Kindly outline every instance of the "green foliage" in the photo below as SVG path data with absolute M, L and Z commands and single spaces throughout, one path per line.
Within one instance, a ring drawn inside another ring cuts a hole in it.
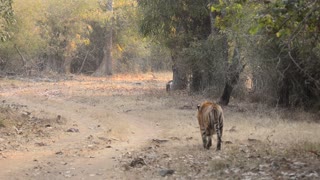
M 1 0 L 0 3 L 0 39 L 1 41 L 5 41 L 9 38 L 11 37 L 11 33 L 9 29 L 8 30 L 9 25 L 13 23 L 14 21 L 13 15 L 14 15 L 12 7 L 12 0 Z
M 113 5 L 114 9 L 113 13 L 106 11 L 106 6 L 105 1 L 87 0 L 78 0 L 72 1 L 64 0 L 60 1 L 52 0 L 45 1 L 39 0 L 16 0 L 12 5 L 12 11 L 15 11 L 14 17 L 15 23 L 8 26 L 3 26 L 6 34 L 12 36 L 9 40 L 6 38 L 10 36 L 3 36 L 7 41 L 4 43 L 0 44 L 0 53 L 1 59 L 0 66 L 1 70 L 12 71 L 19 71 L 27 66 L 32 68 L 37 71 L 50 70 L 48 71 L 62 72 L 65 61 L 71 61 L 71 71 L 75 73 L 81 72 L 92 73 L 97 67 L 103 56 L 103 48 L 106 42 L 105 37 L 107 30 L 113 28 L 113 54 L 115 58 L 114 64 L 121 64 L 122 59 L 136 57 L 132 59 L 128 60 L 132 66 L 141 66 L 139 64 L 144 64 L 151 65 L 143 62 L 150 58 L 150 42 L 146 39 L 140 37 L 138 26 L 137 4 L 135 0 L 123 0 L 115 1 Z M 3 6 L 12 1 L 1 1 Z M 8 24 L 3 18 L 0 22 Z M 119 71 L 125 71 L 120 65 Z M 23 62 L 21 55 L 27 61 Z M 22 53 L 18 53 L 17 49 Z M 134 69 L 130 67 L 127 69 Z
M 113 11 L 107 11 L 107 1 L 85 0 L 14 0 L 0 0 L 0 39 L 5 42 L 0 43 L 0 70 L 14 70 L 19 73 L 21 69 L 31 67 L 39 71 L 50 70 L 61 72 L 63 65 L 67 63 L 71 63 L 71 72 L 75 73 L 82 72 L 89 74 L 95 71 L 103 58 L 103 48 L 106 44 L 106 34 L 112 30 L 113 34 L 112 51 L 115 68 L 118 72 L 159 70 L 171 69 L 171 65 L 179 64 L 185 72 L 179 71 L 182 79 L 186 77 L 184 73 L 194 76 L 197 72 L 207 78 L 197 77 L 205 83 L 219 86 L 223 83 L 228 65 L 232 60 L 232 49 L 236 47 L 240 49 L 241 60 L 247 63 L 247 72 L 253 79 L 256 88 L 269 99 L 276 102 L 279 98 L 278 92 L 286 79 L 290 92 L 290 104 L 295 105 L 316 104 L 320 99 L 320 45 L 319 41 L 320 29 L 320 2 L 315 0 L 283 0 L 261 1 L 235 0 L 178 0 L 174 1 L 158 0 L 122 0 L 114 1 Z M 211 30 L 219 32 L 211 36 Z M 228 54 L 230 62 L 225 62 Z M 229 53 L 225 51 L 229 45 Z M 209 17 L 215 17 L 214 21 Z
M 300 0 L 292 1 L 283 1 L 277 0 L 270 4 L 262 11 L 260 16 L 257 20 L 259 25 L 263 27 L 260 32 L 264 34 L 275 42 L 272 42 L 280 49 L 278 54 L 274 54 L 278 59 L 276 67 L 281 78 L 289 79 L 288 86 L 292 86 L 291 90 L 290 103 L 293 105 L 299 105 L 310 106 L 320 99 L 320 94 L 318 93 L 320 89 L 320 77 L 319 73 L 320 63 L 320 56 L 315 52 L 319 52 L 319 34 L 320 28 L 319 24 L 320 6 L 320 2 L 311 0 L 305 1 Z
M 192 0 L 178 0 L 173 3 L 168 3 L 168 1 L 162 0 L 156 0 L 152 1 L 148 0 L 140 0 L 139 5 L 142 16 L 140 24 L 140 30 L 144 36 L 150 36 L 163 43 L 169 48 L 178 47 L 184 47 L 188 46 L 188 42 L 190 42 L 195 39 L 203 39 L 207 37 L 210 33 L 210 28 L 209 11 L 206 5 L 210 2 L 207 0 L 194 1 Z
M 261 90 L 262 94 L 270 97 L 267 98 L 277 102 L 281 95 L 277 94 L 287 85 L 289 97 L 290 105 L 305 105 L 309 106 L 320 100 L 320 77 L 318 69 L 320 68 L 319 44 L 320 27 L 319 23 L 320 11 L 320 5 L 319 1 L 309 0 L 305 1 L 301 0 L 288 1 L 282 0 L 266 1 L 262 2 L 258 1 L 239 1 L 235 0 L 227 1 L 220 0 L 210 5 L 212 12 L 216 15 L 215 26 L 222 32 L 227 34 L 229 39 L 236 42 L 241 49 L 241 53 L 244 59 L 248 64 L 249 71 L 253 77 L 255 90 Z
M 171 55 L 169 49 L 165 48 L 159 44 L 153 43 L 150 48 L 151 49 L 150 53 L 150 57 L 149 57 L 152 71 L 165 71 L 172 70 L 172 66 Z
M 143 71 L 145 72 L 150 70 L 149 62 L 148 62 L 150 55 L 150 50 L 146 48 L 148 45 L 148 41 L 145 39 L 140 37 L 138 23 L 138 17 L 136 9 L 137 4 L 131 1 L 123 1 L 116 5 L 114 9 L 114 24 L 113 28 L 115 33 L 114 34 L 114 40 L 115 44 L 113 57 L 117 60 L 115 64 L 115 70 L 118 72 L 139 72 Z
M 216 17 L 215 26 L 222 30 L 224 30 L 228 27 L 229 27 L 238 20 L 242 18 L 243 18 L 245 12 L 243 10 L 243 3 L 238 1 L 229 1 L 225 2 L 222 0 L 218 0 L 220 1 L 216 4 L 211 4 L 211 11 L 217 15 Z
M 211 88 L 210 92 L 211 96 L 214 95 L 220 95 L 224 86 L 226 73 L 225 69 L 227 69 L 227 63 L 224 57 L 224 49 L 223 45 L 224 41 L 224 36 L 211 36 L 207 40 L 197 41 L 191 43 L 190 47 L 184 49 L 182 53 L 190 72 L 194 75 L 195 72 L 200 74 L 202 76 L 198 81 L 200 90 L 204 90 L 209 87 Z
M 31 57 L 36 56 L 43 47 L 45 42 L 40 35 L 41 29 L 37 26 L 37 22 L 43 19 L 44 15 L 43 13 L 44 7 L 41 0 L 28 1 L 22 1 L 16 0 L 12 7 L 15 9 L 15 16 L 16 22 L 11 28 L 14 33 L 9 43 L 11 45 L 16 45 L 24 54 L 28 51 L 27 55 Z
M 276 1 L 268 5 L 262 10 L 260 15 L 257 19 L 257 26 L 263 26 L 265 31 L 274 35 L 279 38 L 293 38 L 296 34 L 301 32 L 302 30 L 309 33 L 316 33 L 318 29 L 319 23 L 319 18 L 320 12 L 319 8 L 320 4 L 319 2 L 310 0 L 306 1 L 302 0 L 288 1 L 276 0 Z
M 47 47 L 47 54 L 58 54 L 65 57 L 68 56 L 73 56 L 78 46 L 84 45 L 88 44 L 88 35 L 91 30 L 83 19 L 81 19 L 83 13 L 85 13 L 88 5 L 87 1 L 83 0 L 76 1 L 65 1 L 63 6 L 61 6 L 61 2 L 53 1 L 49 2 L 46 6 L 46 12 L 44 20 L 37 22 L 41 30 L 40 34 L 43 39 L 48 42 Z

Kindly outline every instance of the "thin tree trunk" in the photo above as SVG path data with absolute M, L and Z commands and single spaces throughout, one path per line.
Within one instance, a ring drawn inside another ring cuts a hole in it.
M 62 73 L 61 66 L 62 66 L 61 63 L 62 62 L 61 57 L 60 57 L 56 54 L 54 55 L 50 55 L 46 57 L 45 64 L 45 71 L 48 72 L 52 71 L 60 73 L 61 71 Z
M 196 67 L 192 72 L 192 77 L 191 88 L 192 86 L 191 90 L 194 92 L 196 92 L 200 91 L 201 87 L 202 80 L 201 71 L 199 71 Z
M 240 56 L 238 47 L 235 47 L 232 62 L 233 63 L 229 66 L 226 78 L 226 83 L 223 92 L 222 96 L 220 98 L 219 103 L 223 105 L 228 105 L 234 86 L 238 83 L 239 77 L 245 66 L 246 65 L 241 65 L 240 60 Z M 215 27 L 215 20 L 218 14 L 218 12 L 212 12 L 210 10 L 211 35 L 214 36 L 218 36 L 220 35 L 219 31 L 220 30 Z M 226 63 L 227 61 L 228 63 L 228 47 L 229 49 L 228 43 L 228 39 L 226 34 L 221 34 L 223 39 L 223 45 L 222 43 L 223 49 L 223 57 Z M 216 0 L 211 0 L 210 4 L 216 4 L 219 2 Z
M 231 94 L 233 90 L 233 86 L 229 83 L 231 82 L 226 82 L 223 93 L 220 99 L 219 103 L 222 105 L 228 105 L 228 104 L 230 100 Z
M 14 45 L 15 48 L 20 56 L 22 61 L 23 61 L 23 69 L 27 75 L 31 76 L 31 68 L 32 67 L 28 66 L 27 60 L 26 60 L 17 46 L 18 45 Z
M 87 57 L 89 53 L 89 52 L 88 50 L 83 61 L 80 68 L 77 73 L 78 74 L 80 74 L 82 70 L 87 59 Z
M 289 107 L 289 79 L 286 77 L 284 77 L 282 81 L 282 82 L 279 92 L 279 100 L 278 105 L 284 107 Z M 287 76 L 286 74 L 285 76 Z
M 105 37 L 106 39 L 105 45 L 103 51 L 104 54 L 101 63 L 98 68 L 93 75 L 95 76 L 99 76 L 112 75 L 112 46 L 113 32 L 112 34 L 113 28 L 113 17 L 111 17 L 111 21 L 108 27 L 108 29 Z M 106 11 L 112 13 L 113 11 L 113 0 L 107 0 L 106 7 Z
M 240 63 L 240 56 L 239 51 L 237 46 L 234 50 L 233 59 L 232 58 L 232 63 L 229 67 L 226 79 L 226 83 L 224 88 L 223 93 L 219 101 L 220 104 L 223 105 L 228 105 L 228 104 L 230 100 L 231 94 L 235 85 L 238 83 L 240 75 L 243 70 L 245 66 Z
M 27 61 L 26 60 L 18 48 L 17 45 L 14 45 L 15 48 L 20 56 L 22 61 L 23 61 L 23 65 L 24 69 L 25 67 L 27 63 L 26 64 Z

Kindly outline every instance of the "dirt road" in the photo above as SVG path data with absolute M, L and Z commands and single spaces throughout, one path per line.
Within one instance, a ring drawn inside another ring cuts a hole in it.
M 118 156 L 129 149 L 139 147 L 152 138 L 156 138 L 159 131 L 153 122 L 139 115 L 148 109 L 145 104 L 147 100 L 142 96 L 146 95 L 146 91 L 158 91 L 164 88 L 162 79 L 146 84 L 150 77 L 137 77 L 126 80 L 126 77 L 104 78 L 97 78 L 77 77 L 72 79 L 55 82 L 44 82 L 43 79 L 24 81 L 10 80 L 2 84 L 1 97 L 4 102 L 4 106 L 19 106 L 20 112 L 27 112 L 31 119 L 37 117 L 51 118 L 51 121 L 44 123 L 42 131 L 51 131 L 49 137 L 28 138 L 29 132 L 21 130 L 21 138 L 26 140 L 15 149 L 6 147 L 2 154 L 3 158 L 0 162 L 0 177 L 8 179 L 57 179 L 72 178 L 76 179 L 101 178 L 110 178 L 114 176 L 114 168 Z M 9 144 L 11 139 L 7 137 Z
M 106 78 L 96 78 L 81 76 L 74 76 L 67 79 L 56 81 L 52 79 L 25 79 L 15 80 L 3 79 L 0 88 L 0 97 L 2 101 L 2 107 L 7 115 L 0 130 L 0 179 L 162 179 L 165 175 L 169 178 L 200 179 L 212 179 L 212 177 L 240 178 L 271 177 L 276 178 L 280 177 L 287 178 L 293 177 L 315 179 L 319 177 L 320 173 L 319 167 L 320 139 L 311 137 L 320 137 L 319 130 L 319 123 L 313 121 L 288 123 L 277 115 L 269 115 L 260 114 L 258 120 L 250 111 L 257 108 L 233 106 L 226 108 L 226 118 L 228 122 L 225 127 L 223 151 L 216 153 L 214 149 L 207 151 L 202 148 L 197 122 L 195 118 L 196 106 L 204 98 L 199 96 L 188 96 L 183 92 L 169 94 L 165 92 L 165 84 L 170 78 L 170 74 L 160 74 L 128 75 L 122 75 Z M 290 131 L 290 137 L 282 141 L 275 137 L 288 137 L 281 130 L 287 127 L 301 132 Z M 283 150 L 290 149 L 292 144 L 306 143 L 310 149 L 297 146 L 294 152 Z M 275 166 L 279 166 L 277 173 L 269 173 L 274 170 Z M 18 121 L 14 121 L 12 116 L 22 118 Z M 297 164 L 288 168 L 287 164 Z M 302 132 L 301 127 L 309 129 Z

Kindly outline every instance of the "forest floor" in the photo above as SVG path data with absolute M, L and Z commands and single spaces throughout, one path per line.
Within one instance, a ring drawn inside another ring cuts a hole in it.
M 120 75 L 104 78 L 100 78 L 81 76 L 71 76 L 67 78 L 1 78 L 0 87 L 0 179 L 18 180 L 35 179 L 166 179 L 320 179 L 320 121 L 319 114 L 306 113 L 299 110 L 287 110 L 270 108 L 263 104 L 239 102 L 232 101 L 230 105 L 224 108 L 225 116 L 222 151 L 217 152 L 214 145 L 210 150 L 206 150 L 202 147 L 198 123 L 196 117 L 196 105 L 206 98 L 196 95 L 189 95 L 184 91 L 169 93 L 165 92 L 165 84 L 170 78 L 170 73 L 157 73 L 153 74 Z

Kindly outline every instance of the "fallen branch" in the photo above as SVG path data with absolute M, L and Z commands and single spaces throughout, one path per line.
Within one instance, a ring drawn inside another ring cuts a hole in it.
M 80 74 L 83 68 L 86 61 L 87 57 L 89 53 L 89 51 L 87 51 L 86 55 L 79 70 L 78 73 L 79 74 Z
M 25 68 L 26 64 L 26 60 L 18 48 L 16 44 L 15 43 L 14 47 L 17 51 L 21 58 L 23 62 L 23 65 Z

